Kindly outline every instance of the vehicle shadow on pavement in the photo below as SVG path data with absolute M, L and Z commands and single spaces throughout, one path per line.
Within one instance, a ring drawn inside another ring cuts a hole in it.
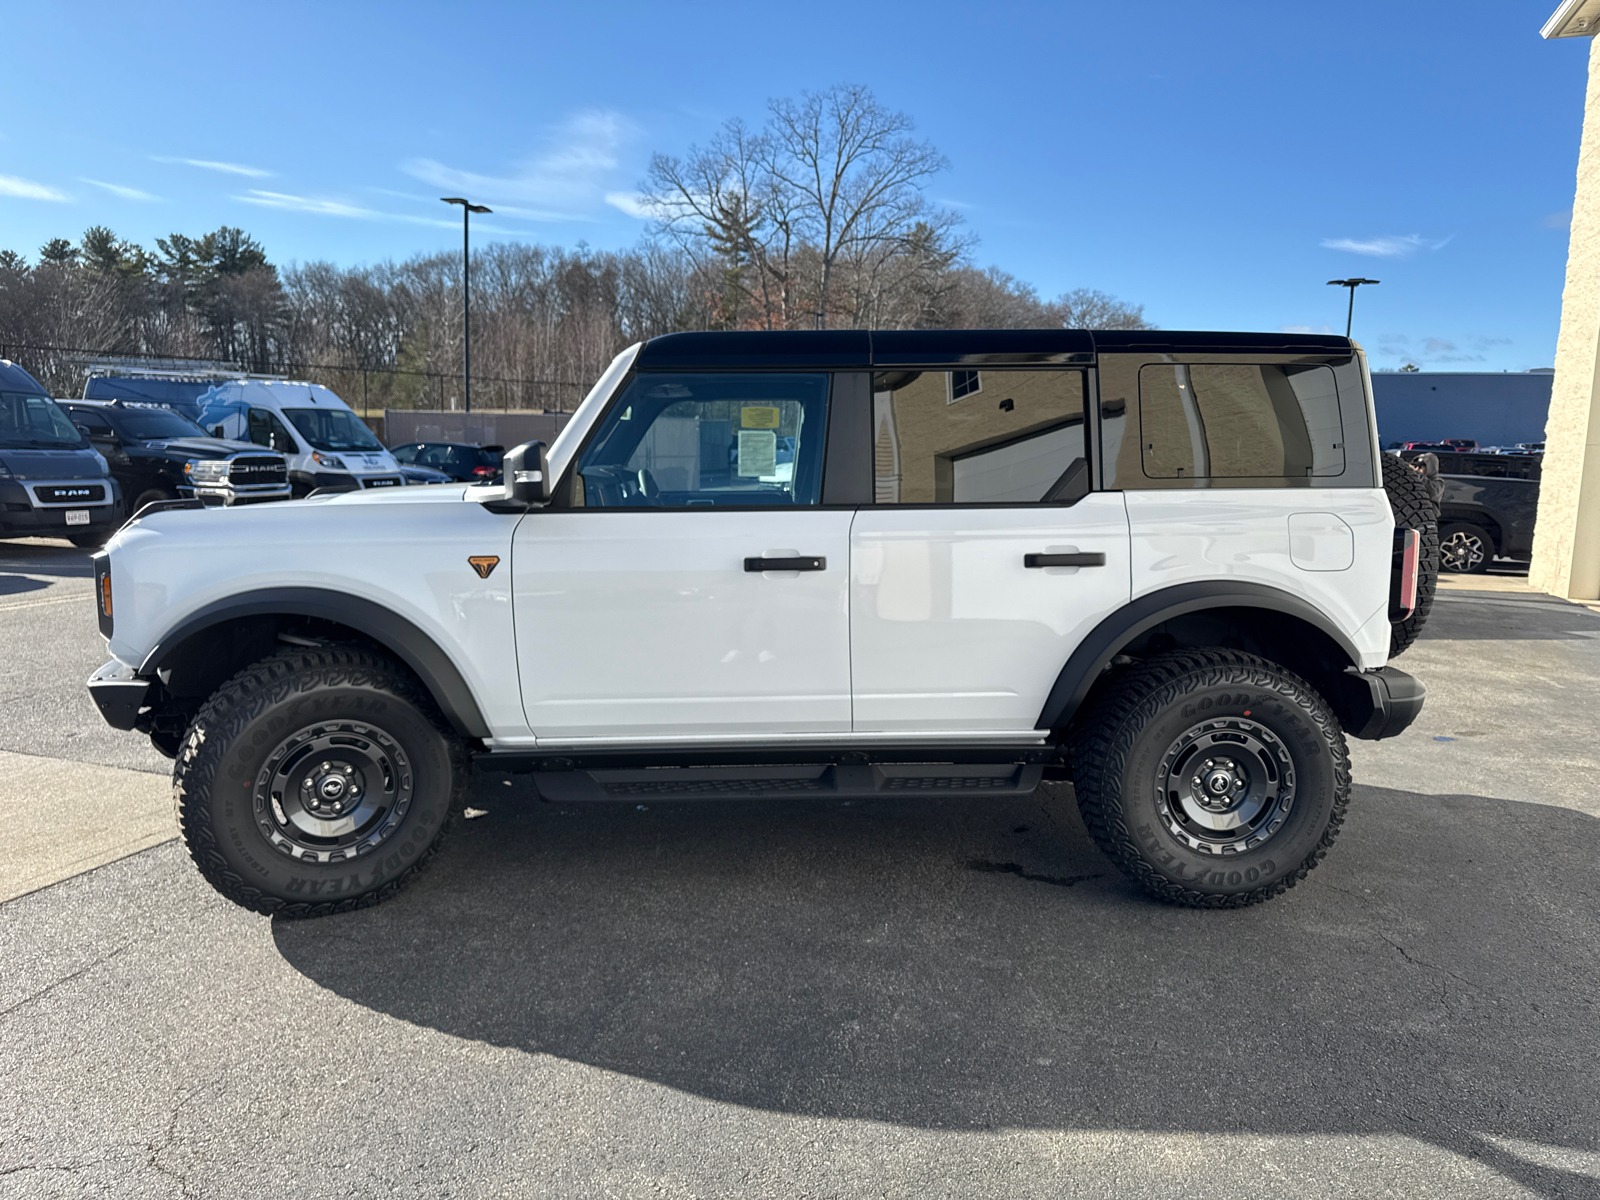
M 1128 885 L 1088 841 L 1065 786 L 1023 800 L 552 807 L 488 777 L 474 794 L 489 815 L 466 823 L 433 871 L 407 892 L 378 908 L 314 922 L 274 921 L 275 944 L 294 969 L 352 1002 L 450 1035 L 575 1060 L 721 1101 L 788 1113 L 948 1130 L 1014 1127 L 1232 1133 L 1406 1135 L 1478 1160 L 1543 1196 L 1594 1194 L 1597 1179 L 1513 1154 L 1497 1138 L 1596 1152 L 1600 975 L 1595 962 L 1600 821 L 1571 810 L 1466 796 L 1434 797 L 1360 786 L 1332 857 L 1297 890 L 1252 910 L 1203 912 L 1159 906 Z
M 1464 593 L 1442 594 L 1436 597 L 1428 626 L 1421 636 L 1434 639 L 1488 641 L 1564 640 L 1592 638 L 1600 634 L 1600 613 L 1556 597 L 1536 594 L 1481 591 Z

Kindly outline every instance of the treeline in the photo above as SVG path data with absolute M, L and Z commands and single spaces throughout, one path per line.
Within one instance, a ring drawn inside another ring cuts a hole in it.
M 1047 301 L 1031 286 L 996 268 L 977 268 L 957 217 L 928 203 L 923 189 L 945 162 L 930 145 L 910 140 L 908 118 L 882 109 L 864 88 L 837 87 L 793 101 L 774 101 L 768 126 L 754 133 L 735 121 L 681 159 L 656 156 L 638 202 L 654 220 L 639 247 L 619 253 L 501 242 L 474 248 L 471 263 L 473 401 L 488 408 L 570 408 L 616 352 L 631 342 L 668 332 L 700 329 L 1022 327 L 1145 328 L 1142 309 L 1086 288 Z M 59 395 L 82 389 L 85 355 L 219 360 L 245 370 L 308 376 L 373 407 L 457 407 L 462 359 L 461 255 L 446 252 L 348 269 L 325 261 L 277 268 L 254 238 L 230 226 L 197 238 L 174 234 L 146 250 L 97 225 L 75 243 L 56 238 L 31 261 L 14 250 L 0 251 L 0 352 L 18 359 Z

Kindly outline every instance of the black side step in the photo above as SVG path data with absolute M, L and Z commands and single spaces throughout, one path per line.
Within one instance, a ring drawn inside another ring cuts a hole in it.
M 1027 795 L 1042 782 L 1043 764 L 994 764 L 917 763 L 913 764 L 831 764 L 711 767 L 661 767 L 640 769 L 536 770 L 532 776 L 541 798 L 554 802 L 669 800 L 673 801 L 788 797 L 849 798 L 958 795 L 981 797 Z

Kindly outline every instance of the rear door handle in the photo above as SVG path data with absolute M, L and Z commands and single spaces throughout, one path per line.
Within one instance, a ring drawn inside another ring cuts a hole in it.
M 821 571 L 826 569 L 826 557 L 748 557 L 744 559 L 744 571 L 749 572 L 786 571 Z
M 1106 562 L 1106 555 L 1102 552 L 1084 552 L 1080 553 L 1030 553 L 1024 555 L 1024 566 L 1028 568 L 1104 566 Z

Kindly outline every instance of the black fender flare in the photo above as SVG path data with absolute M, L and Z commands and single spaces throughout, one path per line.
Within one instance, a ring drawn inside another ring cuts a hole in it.
M 167 655 L 194 635 L 218 624 L 246 616 L 277 615 L 325 619 L 350 627 L 386 648 L 416 673 L 456 732 L 467 738 L 489 738 L 490 731 L 475 698 L 456 664 L 434 639 L 409 620 L 373 600 L 320 588 L 287 587 L 260 589 L 235 595 L 202 607 L 165 633 L 145 657 L 138 671 L 139 676 L 153 677 Z
M 1304 599 L 1275 587 L 1246 581 L 1203 581 L 1176 585 L 1145 594 L 1102 620 L 1079 644 L 1062 669 L 1045 702 L 1035 728 L 1043 730 L 1059 729 L 1070 719 L 1111 659 L 1135 638 L 1166 621 L 1186 614 L 1219 608 L 1255 608 L 1286 614 L 1307 622 L 1328 636 L 1348 657 L 1350 666 L 1359 666 L 1361 656 L 1352 642 L 1320 609 Z

